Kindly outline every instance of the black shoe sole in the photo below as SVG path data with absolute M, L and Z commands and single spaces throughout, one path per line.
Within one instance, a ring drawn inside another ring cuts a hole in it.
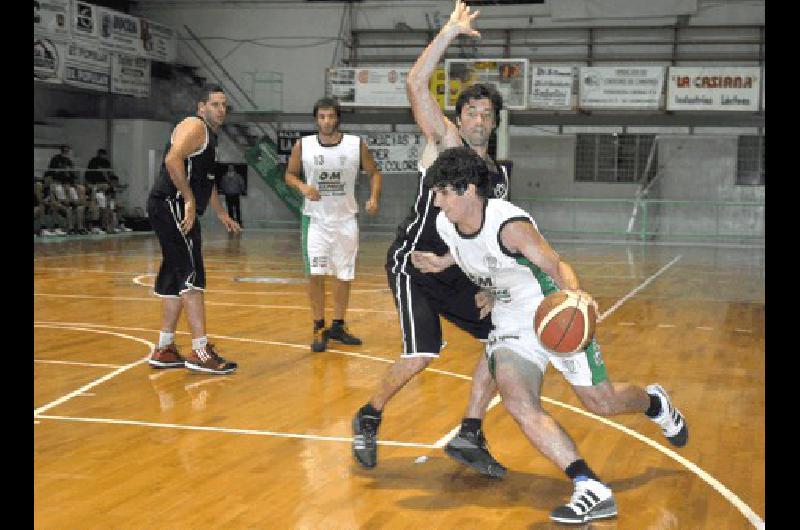
M 686 424 L 684 418 L 684 425 L 677 435 L 671 438 L 668 438 L 668 440 L 673 446 L 678 447 L 683 447 L 687 444 L 688 440 L 688 427 Z
M 323 343 L 322 344 L 318 343 L 312 343 L 311 348 L 312 352 L 323 352 L 326 350 L 327 344 Z
M 164 363 L 160 364 L 156 364 L 152 361 L 148 361 L 148 363 L 151 368 L 158 369 L 186 368 L 184 362 L 173 364 L 168 364 Z
M 507 472 L 506 468 L 495 465 L 471 461 L 468 460 L 462 456 L 459 449 L 448 447 L 450 446 L 445 446 L 445 453 L 453 459 L 478 471 L 481 475 L 499 479 L 505 476 Z

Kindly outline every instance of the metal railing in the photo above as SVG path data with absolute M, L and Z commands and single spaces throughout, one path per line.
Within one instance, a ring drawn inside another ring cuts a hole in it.
M 513 202 L 531 213 L 543 233 L 571 235 L 599 235 L 642 240 L 736 241 L 763 242 L 765 236 L 764 213 L 765 203 L 752 201 L 715 201 L 656 199 L 606 198 L 512 197 Z

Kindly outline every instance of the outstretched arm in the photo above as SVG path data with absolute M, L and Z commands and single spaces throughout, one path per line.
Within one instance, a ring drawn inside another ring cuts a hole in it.
M 416 122 L 429 142 L 433 142 L 439 147 L 445 142 L 444 148 L 460 145 L 458 129 L 450 120 L 445 117 L 428 88 L 430 78 L 438 63 L 449 45 L 459 34 L 480 37 L 479 32 L 472 28 L 472 22 L 480 12 L 470 13 L 470 8 L 466 6 L 462 0 L 456 0 L 454 9 L 448 21 L 419 57 L 409 72 L 407 80 L 407 92 L 412 111 Z

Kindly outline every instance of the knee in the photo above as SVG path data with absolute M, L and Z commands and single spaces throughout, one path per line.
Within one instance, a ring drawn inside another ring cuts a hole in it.
M 431 357 L 404 357 L 402 361 L 410 372 L 416 374 L 424 370 L 431 363 L 432 359 Z

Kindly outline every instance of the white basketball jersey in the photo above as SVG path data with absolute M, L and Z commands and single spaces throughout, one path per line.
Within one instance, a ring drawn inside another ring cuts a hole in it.
M 321 197 L 319 201 L 304 200 L 303 215 L 329 220 L 352 218 L 357 213 L 358 208 L 355 196 L 355 184 L 360 166 L 360 137 L 343 133 L 341 140 L 338 144 L 330 146 L 321 146 L 317 135 L 306 136 L 301 139 L 302 163 L 306 183 L 317 188 Z
M 448 220 L 444 212 L 439 213 L 436 220 L 437 230 L 449 249 L 457 264 L 475 284 L 493 292 L 496 301 L 492 310 L 492 321 L 498 333 L 510 333 L 517 329 L 532 329 L 536 309 L 545 296 L 558 289 L 550 276 L 542 271 L 521 254 L 512 255 L 500 244 L 500 232 L 507 222 L 522 220 L 530 221 L 536 228 L 536 223 L 529 214 L 520 208 L 502 199 L 487 199 L 482 227 L 476 235 L 461 235 L 453 223 Z

